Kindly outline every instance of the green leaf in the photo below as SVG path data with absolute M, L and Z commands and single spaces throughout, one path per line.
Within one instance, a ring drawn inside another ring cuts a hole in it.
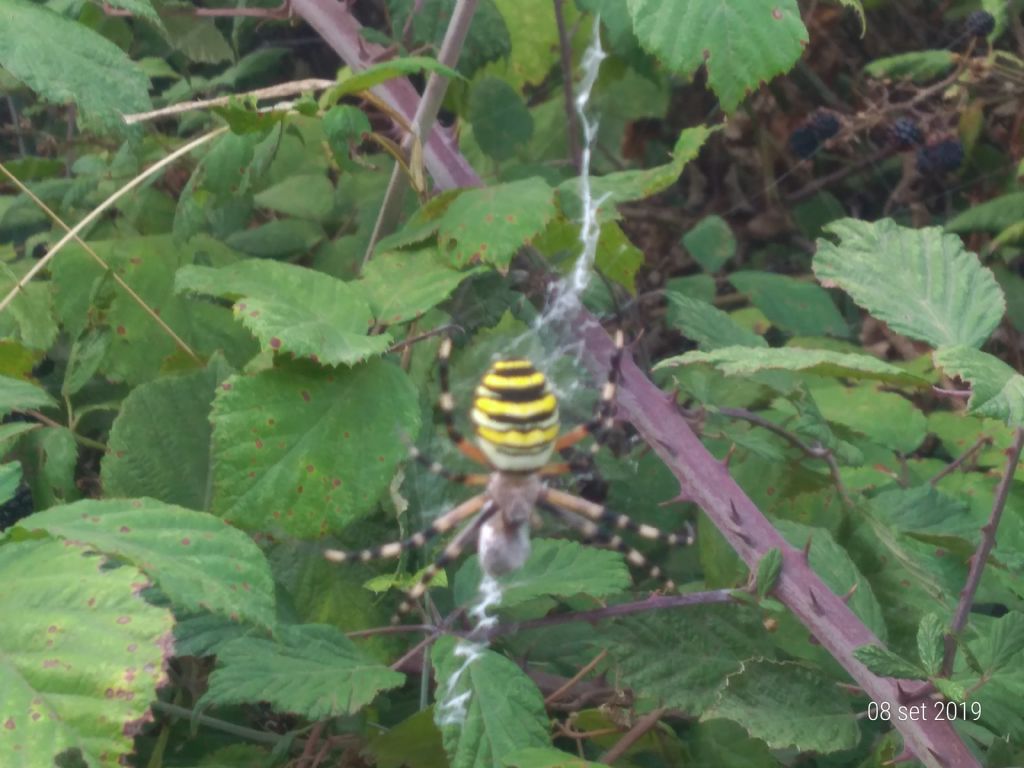
M 41 509 L 76 500 L 82 495 L 75 482 L 75 471 L 78 460 L 78 445 L 71 431 L 66 428 L 57 426 L 38 429 L 25 436 L 20 442 L 19 450 L 30 457 L 27 464 L 23 458 L 36 509 Z
M 365 746 L 365 751 L 372 755 L 376 768 L 447 768 L 448 763 L 442 742 L 441 734 L 433 720 L 433 707 L 428 707 L 417 712 L 386 731 L 370 730 L 370 742 Z
M 875 380 L 898 385 L 905 385 L 923 388 L 931 386 L 927 380 L 912 373 L 868 355 L 847 354 L 823 350 L 790 347 L 782 349 L 759 349 L 732 346 L 709 352 L 690 352 L 661 361 L 656 365 L 655 369 L 700 363 L 707 363 L 729 376 L 749 376 L 760 371 L 772 370 L 802 371 L 828 377 Z
M 315 370 L 307 366 L 284 367 L 250 376 L 234 376 L 222 385 L 214 404 L 214 492 L 212 510 L 246 530 L 285 530 L 296 536 L 313 537 L 336 531 L 373 509 L 407 451 L 398 436 L 417 434 L 421 414 L 415 388 L 402 369 L 377 359 L 351 369 Z
M 615 206 L 627 202 L 644 199 L 664 190 L 676 182 L 686 165 L 697 156 L 705 141 L 717 129 L 698 126 L 682 131 L 676 143 L 669 163 L 649 169 L 615 172 L 591 179 L 591 191 L 593 199 L 602 201 L 598 211 L 599 217 L 608 218 L 606 211 L 615 211 Z M 579 197 L 580 182 L 578 178 L 572 178 L 558 186 L 559 201 L 564 211 L 571 216 L 579 216 L 582 209 Z
M 327 111 L 322 118 L 322 127 L 337 161 L 343 164 L 348 160 L 350 149 L 353 145 L 358 146 L 372 131 L 372 127 L 366 113 L 352 105 L 336 105 Z
M 277 219 L 254 228 L 236 231 L 227 237 L 225 241 L 227 245 L 254 257 L 263 258 L 284 258 L 299 253 L 309 252 L 326 237 L 323 227 L 316 222 L 296 219 Z
M 945 627 L 937 614 L 929 613 L 923 617 L 918 628 L 917 641 L 918 653 L 924 669 L 928 676 L 938 675 L 942 665 L 944 646 Z
M 487 61 L 486 73 L 498 75 L 520 91 L 524 85 L 540 85 L 558 61 L 559 35 L 554 15 L 544 0 L 494 0 L 494 4 L 482 2 L 474 18 L 474 28 L 479 22 L 481 29 L 492 42 L 486 49 L 487 57 L 482 56 L 483 50 L 465 64 L 460 59 L 460 70 L 471 73 L 477 61 Z M 575 17 L 570 6 L 565 6 L 566 23 L 572 25 Z M 497 11 L 498 21 L 479 12 L 489 10 L 488 5 Z M 436 18 L 446 25 L 450 14 Z M 453 0 L 444 0 L 449 6 Z M 421 10 L 417 16 L 425 16 Z
M 524 747 L 549 747 L 548 720 L 540 693 L 534 684 L 516 664 L 496 653 L 445 635 L 436 642 L 431 654 L 438 681 L 434 715 L 442 733 L 451 768 L 481 768 L 485 766 L 498 768 Z
M 848 387 L 829 381 L 826 385 L 813 387 L 813 397 L 822 415 L 832 424 L 840 424 L 866 436 L 875 442 L 902 454 L 910 454 L 920 446 L 927 434 L 927 423 L 924 415 L 910 400 L 898 394 L 879 390 L 876 386 L 866 385 Z
M 939 228 L 908 229 L 888 219 L 873 223 L 850 219 L 844 219 L 825 226 L 825 230 L 839 239 L 838 245 L 820 238 L 813 263 L 814 272 L 824 286 L 842 288 L 862 307 L 896 331 L 936 347 L 959 345 L 979 347 L 1000 321 L 1005 311 L 1005 301 L 992 273 L 981 265 L 976 255 L 965 250 L 959 237 L 945 233 Z
M 1024 192 L 1018 192 L 1003 195 L 967 208 L 945 224 L 945 230 L 955 233 L 963 233 L 981 231 L 995 234 L 1010 226 L 1019 223 L 1024 217 Z
M 0 314 L 0 336 L 12 340 L 20 341 L 24 347 L 37 350 L 48 350 L 57 338 L 58 329 L 54 314 L 52 293 L 46 284 L 36 281 L 19 288 L 17 294 L 12 300 L 5 313 Z M 0 263 L 0 293 L 6 294 L 17 285 L 18 276 L 5 264 Z
M 532 542 L 530 557 L 521 569 L 497 578 L 502 594 L 500 606 L 506 608 L 543 596 L 570 597 L 579 594 L 601 597 L 620 593 L 629 587 L 632 579 L 620 553 L 584 546 L 574 541 L 558 539 L 539 539 Z M 455 578 L 455 596 L 458 604 L 467 604 L 476 600 L 476 589 L 481 579 L 478 556 L 473 555 L 459 570 Z
M 955 62 L 955 54 L 948 50 L 915 51 L 877 59 L 865 66 L 865 74 L 875 78 L 903 78 L 918 82 L 924 82 L 943 75 L 951 69 Z
M 230 45 L 218 29 L 214 19 L 197 17 L 191 14 L 174 13 L 173 7 L 166 4 L 161 4 L 165 40 L 175 49 L 191 61 L 202 64 L 214 64 L 234 59 L 234 54 Z
M 728 222 L 716 215 L 710 215 L 703 218 L 681 238 L 681 243 L 706 272 L 717 272 L 735 253 L 736 241 Z
M 906 679 L 923 679 L 928 676 L 920 667 L 883 647 L 875 645 L 865 645 L 854 650 L 854 657 L 867 667 L 871 672 L 879 676 Z
M 616 662 L 623 681 L 639 695 L 652 698 L 659 705 L 676 707 L 696 716 L 713 704 L 729 674 L 739 670 L 744 659 L 770 655 L 772 645 L 754 609 L 733 605 L 702 605 L 678 611 L 640 615 L 614 622 L 601 642 Z M 679 648 L 686 648 L 688 664 L 679 664 Z
M 977 654 L 985 660 L 985 670 L 988 675 L 1011 666 L 1011 662 L 1024 650 L 1024 614 L 1015 611 L 987 624 Z M 1021 668 L 1017 663 L 1016 668 Z
M 803 282 L 787 276 L 765 272 L 749 271 L 739 271 L 729 274 L 729 281 L 740 291 L 749 295 L 751 302 L 775 325 L 787 332 L 797 335 L 826 335 L 849 338 L 850 332 L 848 325 L 825 290 L 813 283 Z
M 966 700 L 967 692 L 963 685 L 957 681 L 946 678 L 936 677 L 931 681 L 939 691 L 949 700 L 955 702 L 962 702 Z
M 714 91 L 726 112 L 732 112 L 749 92 L 778 75 L 787 71 L 796 63 L 808 41 L 808 33 L 801 20 L 796 0 L 766 3 L 755 0 L 626 0 L 633 21 L 635 34 L 645 49 L 656 56 L 666 67 L 687 78 L 701 65 L 706 65 L 709 86 Z
M 762 740 L 751 737 L 737 724 L 729 720 L 720 719 L 697 723 L 693 728 L 692 738 L 688 739 L 688 745 L 694 760 L 693 765 L 700 768 L 717 768 L 727 766 L 738 768 L 779 768 L 783 765 Z
M 672 291 L 665 291 L 668 302 L 667 320 L 669 324 L 682 332 L 684 336 L 696 342 L 704 350 L 711 351 L 722 348 L 767 347 L 767 343 L 764 338 L 740 326 L 726 313 L 706 302 Z
M 107 450 L 101 464 L 102 483 L 107 496 L 135 497 L 146 496 L 199 511 L 208 509 L 210 488 L 210 445 L 212 429 L 209 419 L 216 386 L 231 373 L 219 356 L 206 370 L 179 376 L 163 378 L 138 386 L 129 393 L 111 429 Z
M 782 663 L 765 660 L 744 662 L 740 672 L 730 675 L 717 703 L 702 716 L 702 722 L 720 717 L 733 720 L 745 729 L 750 735 L 763 740 L 773 749 L 795 749 L 800 752 L 812 751 L 826 754 L 855 747 L 860 740 L 860 730 L 847 698 L 841 695 L 833 682 L 813 670 L 796 663 Z
M 406 57 L 389 60 L 372 65 L 356 74 L 346 67 L 339 74 L 337 85 L 325 91 L 320 100 L 321 108 L 327 109 L 335 104 L 345 96 L 369 90 L 375 86 L 392 79 L 420 72 L 436 73 L 451 79 L 464 79 L 458 72 L 429 57 Z
M 270 187 L 255 195 L 254 200 L 256 205 L 284 215 L 321 222 L 328 219 L 334 204 L 334 188 L 330 181 L 323 174 L 298 174 L 289 176 L 277 184 Z
M 385 325 L 392 325 L 417 318 L 443 301 L 466 279 L 487 271 L 483 266 L 463 270 L 453 269 L 433 246 L 419 249 L 377 253 L 363 270 L 361 280 L 355 284 L 367 298 L 376 322 Z
M 929 483 L 913 488 L 900 488 L 883 491 L 872 498 L 872 509 L 891 528 L 921 541 L 930 542 L 949 548 L 960 544 L 963 548 L 972 550 L 978 537 L 978 526 L 965 503 L 936 489 Z
M 65 18 L 48 7 L 26 0 L 5 0 L 3 15 L 4 34 L 0 38 L 0 66 L 48 101 L 59 103 L 74 101 L 87 119 L 107 129 L 122 127 L 121 114 L 147 111 L 152 108 L 148 95 L 149 81 L 139 68 L 115 44 L 83 25 Z
M 492 76 L 478 79 L 472 85 L 469 98 L 468 116 L 473 128 L 473 137 L 484 153 L 496 161 L 507 160 L 515 155 L 519 147 L 526 144 L 533 135 L 533 119 L 518 92 L 501 79 Z
M 205 610 L 267 626 L 274 624 L 274 590 L 269 568 L 263 554 L 247 535 L 226 525 L 212 516 L 150 499 L 86 500 L 40 512 L 21 522 L 21 526 L 31 530 L 46 530 L 49 534 L 77 542 L 84 542 L 104 553 L 127 559 L 150 576 L 171 602 L 189 612 Z
M 279 626 L 274 639 L 249 636 L 229 641 L 217 649 L 218 665 L 209 679 L 209 688 L 200 700 L 199 706 L 268 702 L 276 710 L 300 714 L 311 721 L 353 714 L 372 702 L 379 692 L 397 687 L 404 682 L 403 675 L 365 657 L 349 639 L 335 627 L 311 624 Z
M 774 588 L 783 564 L 781 552 L 778 548 L 772 548 L 758 562 L 756 581 L 757 591 L 760 598 L 766 597 Z
M 0 710 L 3 714 L 4 737 L 0 738 L 0 764 L 7 766 L 59 765 L 69 757 L 78 759 L 73 765 L 107 766 L 129 760 L 134 748 L 133 737 L 150 718 L 148 706 L 166 680 L 165 667 L 171 652 L 172 614 L 166 609 L 150 605 L 139 593 L 145 577 L 133 567 L 106 568 L 102 558 L 85 556 L 80 545 L 48 540 L 31 540 L 0 544 L 0 580 L 12 587 L 0 591 L 0 614 L 8 618 L 0 627 Z
M 19 462 L 14 461 L 2 464 L 0 464 L 0 505 L 4 505 L 13 498 L 22 482 L 22 470 Z M 6 527 L 8 523 L 4 518 L 4 512 L 0 512 L 0 524 Z M 12 425 L 3 425 L 5 427 Z
M 114 8 L 120 8 L 128 11 L 134 16 L 146 19 L 158 27 L 161 23 L 160 18 L 149 0 L 109 0 L 108 5 Z
M 530 747 L 516 752 L 501 764 L 507 768 L 608 768 L 605 764 L 584 760 L 556 749 L 544 747 Z
M 642 251 L 633 244 L 617 222 L 604 222 L 601 226 L 594 264 L 596 269 L 607 278 L 616 282 L 623 286 L 632 294 L 636 293 L 635 277 L 638 271 L 645 264 L 645 257 Z
M 175 282 L 177 292 L 193 292 L 207 295 L 239 297 L 233 307 L 235 316 L 256 335 L 264 349 L 290 353 L 297 357 L 307 356 L 328 365 L 353 364 L 385 351 L 392 341 L 386 334 L 366 336 L 373 318 L 368 304 L 357 288 L 325 274 L 294 265 L 265 260 L 247 260 L 219 269 L 191 266 L 179 270 Z
M 439 243 L 456 267 L 479 262 L 492 264 L 501 269 L 507 268 L 512 256 L 533 237 L 541 232 L 555 214 L 553 190 L 539 176 L 478 189 L 469 189 L 463 192 L 448 206 L 439 223 Z
M 83 388 L 92 378 L 108 353 L 112 338 L 111 330 L 106 327 L 90 329 L 72 345 L 61 393 L 64 398 L 69 398 Z
M 965 346 L 955 346 L 940 349 L 933 353 L 933 359 L 936 365 L 950 375 L 954 375 L 971 384 L 971 394 L 968 404 L 968 412 L 1002 420 L 1011 427 L 1024 426 L 1024 377 L 998 358 L 985 352 Z
M 56 402 L 46 391 L 34 384 L 6 376 L 0 376 L 0 413 L 6 414 L 13 410 L 37 409 L 56 406 Z

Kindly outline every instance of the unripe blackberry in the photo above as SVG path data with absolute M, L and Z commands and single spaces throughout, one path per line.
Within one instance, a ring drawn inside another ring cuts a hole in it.
M 991 14 L 983 10 L 977 10 L 967 15 L 965 23 L 965 28 L 968 35 L 972 37 L 986 37 L 991 34 L 995 27 L 995 19 Z
M 955 171 L 962 164 L 964 157 L 964 149 L 962 143 L 957 139 L 949 138 L 933 143 L 919 149 L 917 155 L 917 168 L 921 173 L 930 174 L 941 174 Z
M 808 158 L 816 152 L 820 143 L 813 129 L 810 125 L 804 125 L 795 129 L 790 136 L 789 141 L 789 147 L 794 154 L 803 159 Z
M 827 111 L 817 111 L 811 118 L 807 125 L 813 130 L 815 136 L 819 142 L 823 142 L 831 138 L 838 133 L 840 126 L 839 120 L 834 113 Z
M 892 143 L 897 149 L 901 151 L 910 149 L 923 143 L 924 138 L 921 130 L 917 123 L 912 118 L 904 117 L 900 117 L 893 122 L 890 128 L 890 139 Z

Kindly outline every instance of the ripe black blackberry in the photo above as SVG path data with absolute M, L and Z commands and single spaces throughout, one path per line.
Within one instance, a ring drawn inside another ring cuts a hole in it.
M 972 37 L 986 37 L 991 34 L 995 27 L 995 19 L 991 14 L 983 10 L 977 10 L 966 16 L 965 25 L 966 33 Z
M 0 531 L 7 529 L 34 512 L 34 504 L 31 489 L 26 483 L 22 482 L 11 499 L 0 505 Z
M 829 111 L 823 110 L 817 112 L 812 116 L 807 125 L 810 127 L 818 141 L 823 142 L 831 138 L 838 133 L 840 127 L 840 123 L 837 116 Z
M 941 174 L 955 171 L 962 163 L 964 159 L 964 151 L 963 144 L 958 139 L 948 138 L 926 145 L 918 150 L 916 163 L 919 171 L 924 174 Z
M 805 159 L 814 154 L 817 150 L 820 143 L 813 129 L 809 124 L 796 128 L 789 137 L 789 146 L 791 151 L 800 158 Z
M 924 139 L 923 134 L 919 126 L 912 118 L 904 117 L 899 117 L 891 125 L 889 134 L 891 142 L 897 150 L 904 151 L 923 144 Z

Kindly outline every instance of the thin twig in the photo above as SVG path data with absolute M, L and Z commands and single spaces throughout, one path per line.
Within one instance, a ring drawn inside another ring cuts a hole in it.
M 199 357 L 191 348 L 127 283 L 119 274 L 115 271 L 77 234 L 73 237 L 79 245 L 110 275 L 117 285 L 125 291 L 136 303 L 174 342 L 178 347 L 195 361 L 199 362 Z M 10 172 L 1 162 L 0 171 L 6 176 L 59 226 L 69 233 L 72 229 L 34 193 Z
M 563 8 L 564 0 L 554 0 L 554 11 L 559 41 L 560 59 L 567 137 L 571 161 L 578 175 L 582 170 L 582 152 L 580 144 L 580 130 L 573 91 L 572 51 L 565 21 Z
M 600 756 L 599 761 L 608 764 L 612 763 L 619 758 L 647 733 L 656 726 L 666 711 L 666 708 L 659 708 L 640 718 L 634 725 L 615 745 Z
M 337 81 L 317 78 L 311 78 L 283 83 L 242 93 L 181 103 L 143 113 L 128 114 L 123 117 L 125 123 L 129 125 L 196 110 L 228 105 L 233 100 L 252 98 L 259 100 L 284 97 L 307 92 L 324 90 L 335 85 Z
M 351 639 L 363 638 L 384 635 L 410 633 L 422 632 L 433 633 L 437 631 L 436 627 L 430 625 L 420 624 L 413 625 L 390 625 L 378 627 L 346 633 L 346 636 Z
M 975 594 L 979 586 L 983 570 L 995 543 L 995 537 L 1024 445 L 1024 428 L 1018 427 L 1015 431 L 1014 440 L 1007 454 L 1007 461 L 1003 476 L 998 485 L 989 519 L 981 529 L 981 539 L 977 549 L 971 559 L 969 572 L 954 615 L 944 641 L 944 655 L 941 674 L 948 677 L 952 672 L 959 637 L 966 625 Z
M 606 657 L 608 653 L 607 649 L 603 649 L 600 653 L 583 667 L 571 678 L 563 685 L 557 689 L 545 698 L 544 703 L 547 706 L 556 701 L 591 671 Z
M 186 15 L 196 17 L 225 17 L 229 18 L 244 17 L 277 20 L 283 20 L 291 17 L 290 0 L 284 0 L 279 7 L 271 8 L 213 8 L 191 7 L 165 7 L 160 10 L 172 15 Z M 127 9 L 115 8 L 104 2 L 103 7 L 104 14 L 111 17 L 134 17 L 133 12 Z
M 956 470 L 980 451 L 981 448 L 991 445 L 993 442 L 993 438 L 989 436 L 983 436 L 976 441 L 973 445 L 957 458 L 932 477 L 929 482 L 933 486 L 937 485 L 939 481 Z
M 387 351 L 390 353 L 396 352 L 414 344 L 434 336 L 448 333 L 455 330 L 463 332 L 462 326 L 452 323 L 442 325 L 395 343 Z
M 156 173 L 196 148 L 208 142 L 227 131 L 228 127 L 221 127 L 199 137 L 181 147 L 146 169 L 103 201 L 72 228 L 25 274 L 0 302 L 0 313 L 7 307 L 20 290 L 48 265 L 50 261 L 68 242 L 77 237 L 79 233 L 122 197 L 143 183 Z
M 150 705 L 152 709 L 165 712 L 171 715 L 189 719 L 195 718 L 200 724 L 255 742 L 273 745 L 277 744 L 284 737 L 278 734 L 249 728 L 202 714 L 195 714 L 191 709 L 155 699 Z

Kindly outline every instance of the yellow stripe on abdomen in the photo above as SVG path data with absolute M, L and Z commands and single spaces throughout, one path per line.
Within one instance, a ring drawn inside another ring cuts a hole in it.
M 526 431 L 522 431 L 515 429 L 504 431 L 481 426 L 476 429 L 480 438 L 499 448 L 507 448 L 523 450 L 546 448 L 548 444 L 552 443 L 558 435 L 559 426 L 557 424 L 545 429 L 534 429 Z
M 555 396 L 549 393 L 537 399 L 524 402 L 514 402 L 497 399 L 478 397 L 474 400 L 474 408 L 489 416 L 504 416 L 522 420 L 533 419 L 546 419 L 555 411 L 557 404 Z

